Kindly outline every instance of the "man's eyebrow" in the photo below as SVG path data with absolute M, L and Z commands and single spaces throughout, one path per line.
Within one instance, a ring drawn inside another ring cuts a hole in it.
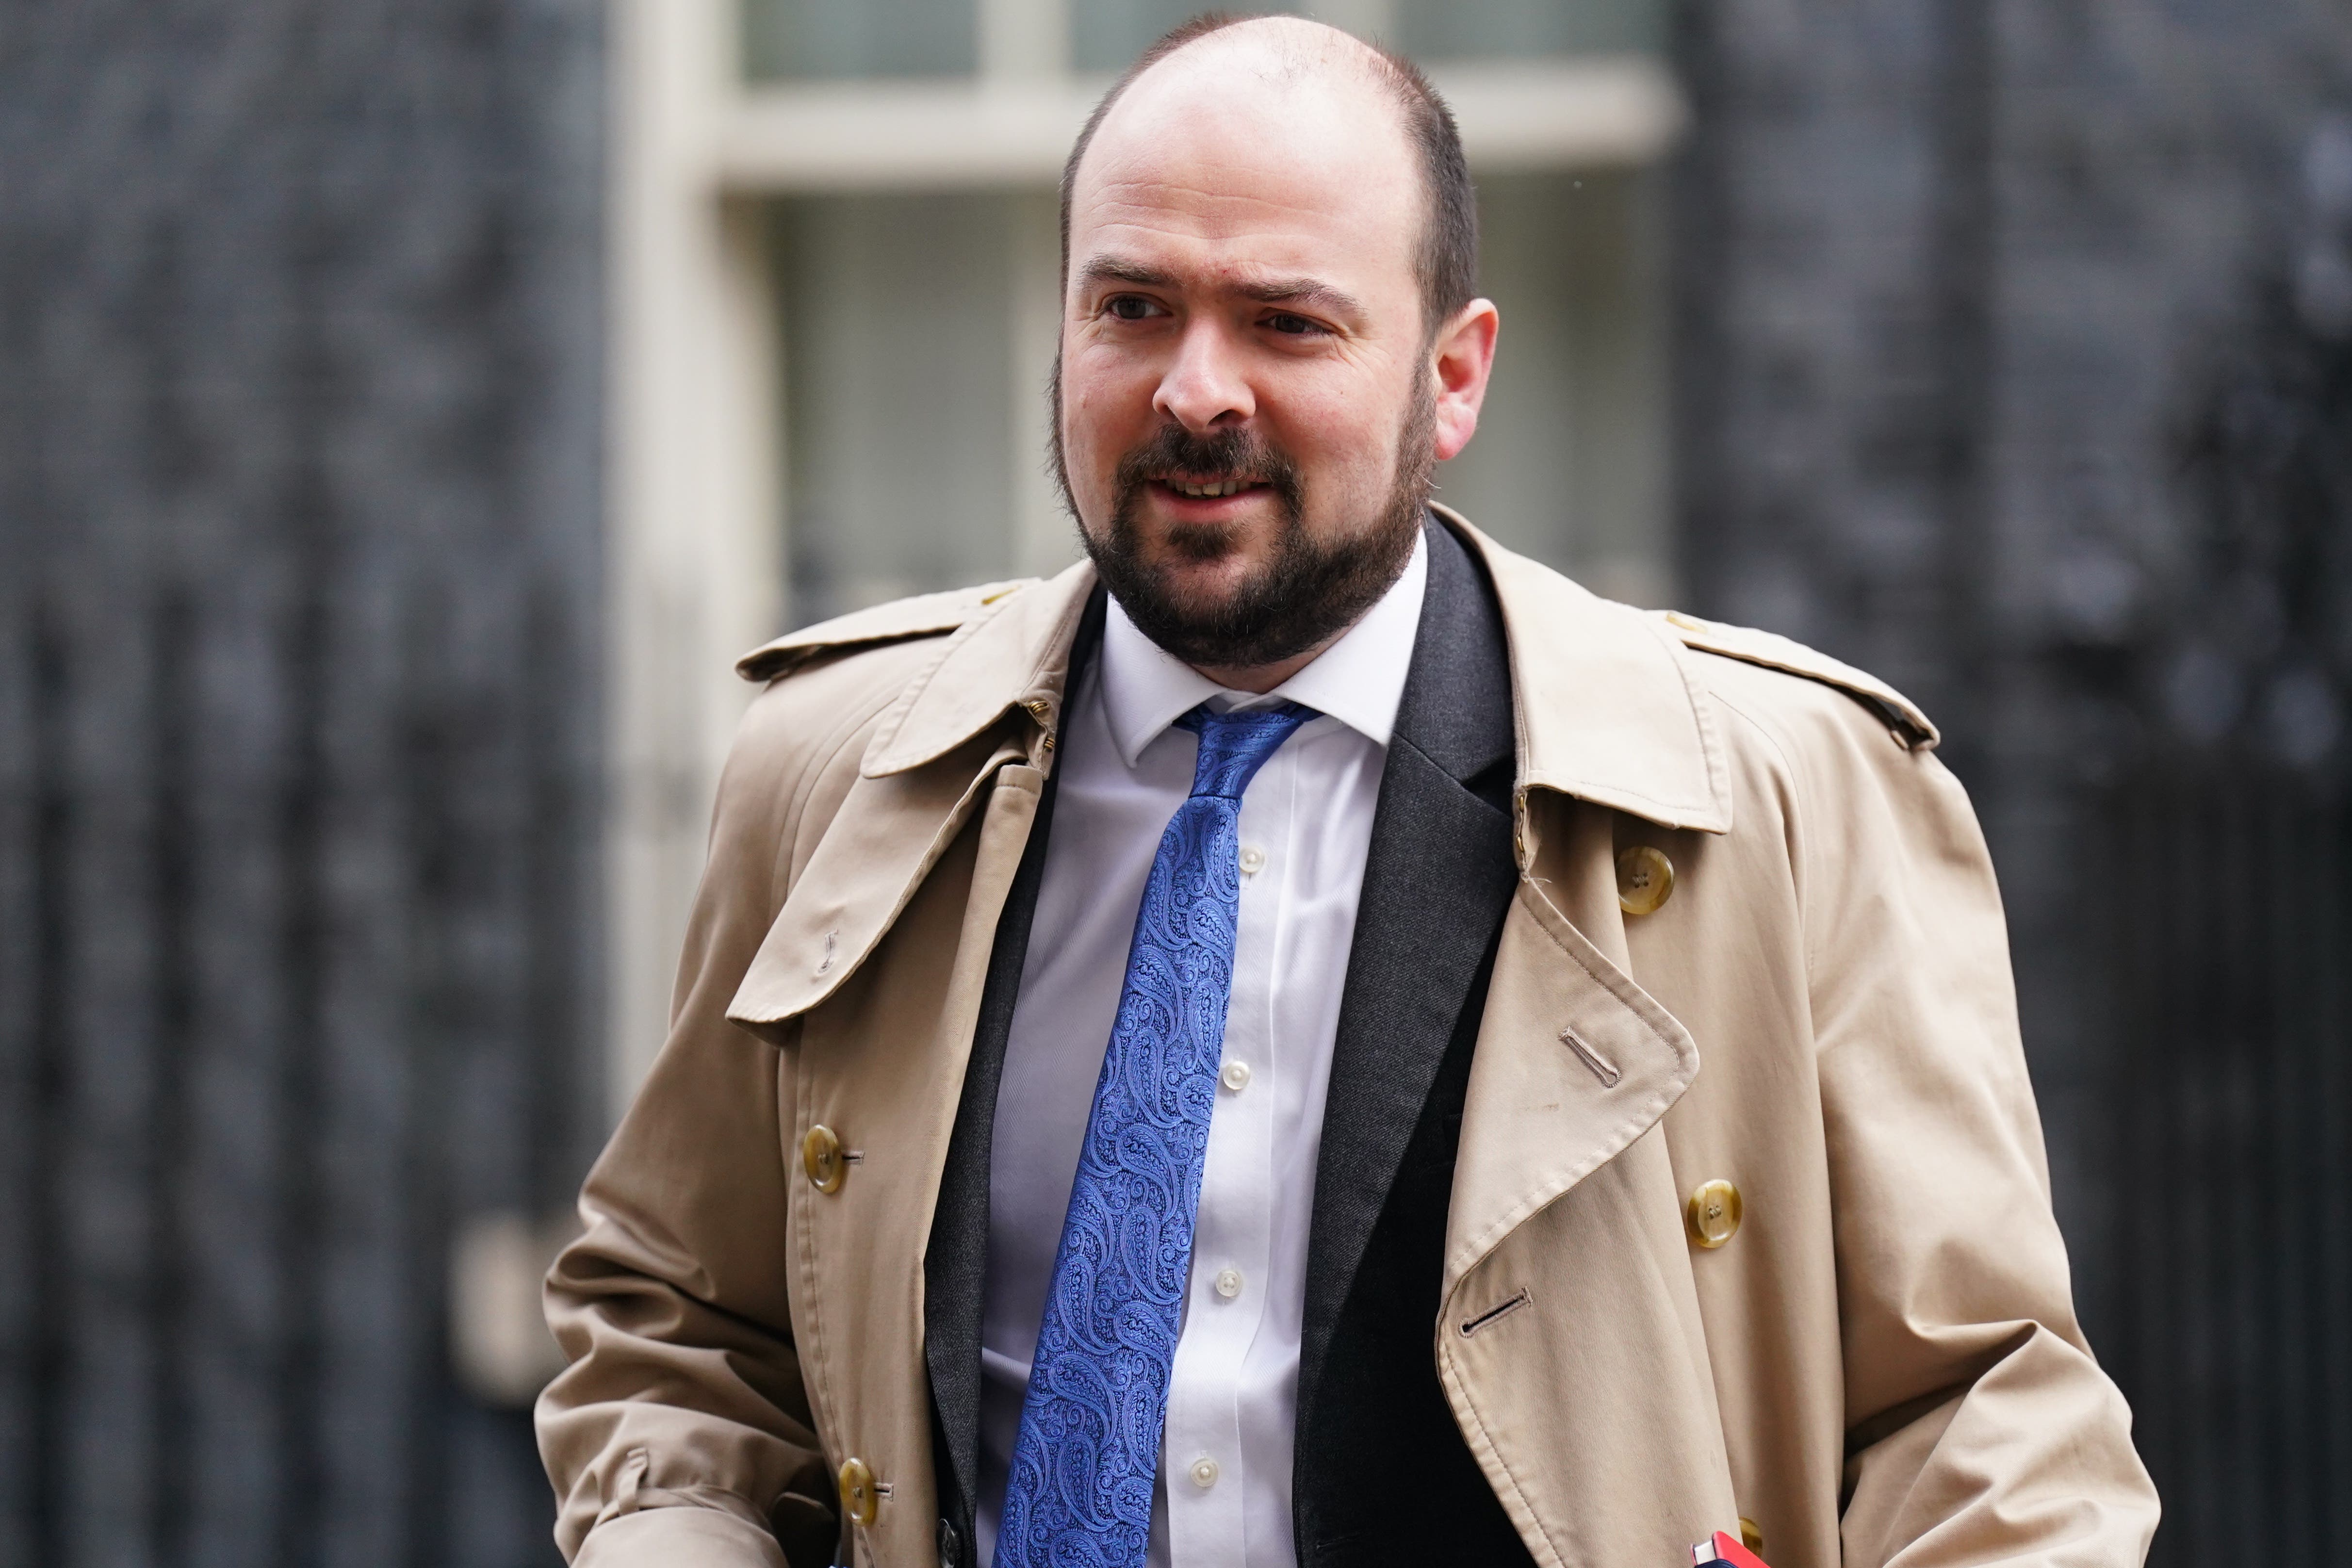
M 1234 284 L 1234 292 L 1263 303 L 1300 306 L 1340 316 L 1360 318 L 1364 308 L 1355 297 L 1320 279 L 1306 276 L 1262 279 Z M 1180 285 L 1174 274 L 1142 264 L 1108 256 L 1089 259 L 1079 270 L 1079 279 L 1086 284 L 1122 283 L 1137 287 L 1171 289 Z
M 1265 279 L 1236 285 L 1236 291 L 1247 298 L 1269 304 L 1297 305 L 1338 315 L 1361 317 L 1362 306 L 1354 297 L 1329 284 L 1310 277 Z
M 1147 266 L 1113 258 L 1094 258 L 1080 269 L 1079 278 L 1085 283 L 1125 283 L 1140 287 L 1172 288 L 1177 283 L 1173 275 Z

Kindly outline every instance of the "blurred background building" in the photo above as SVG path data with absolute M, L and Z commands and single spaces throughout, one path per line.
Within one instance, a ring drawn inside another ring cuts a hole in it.
M 1043 388 L 1055 331 L 1054 175 L 1106 76 L 1191 7 L 1164 0 L 305 0 L 147 6 L 89 0 L 0 15 L 0 1564 L 547 1564 L 554 1554 L 524 1405 L 547 1363 L 533 1278 L 584 1164 L 657 1043 L 717 766 L 743 698 L 730 658 L 777 630 L 908 592 L 1058 568 L 1073 552 L 1044 464 Z M 2322 0 L 1331 0 L 1312 12 L 1415 53 L 1455 104 L 1472 158 L 1506 344 L 1481 437 L 1439 482 L 1482 527 L 1616 596 L 1772 627 L 1879 671 L 1926 703 L 1984 816 L 2009 899 L 2029 1047 L 2090 1332 L 2129 1395 L 2169 1511 L 2158 1562 L 2320 1563 L 2352 1483 L 2352 934 L 2346 705 L 2352 668 L 2352 15 Z

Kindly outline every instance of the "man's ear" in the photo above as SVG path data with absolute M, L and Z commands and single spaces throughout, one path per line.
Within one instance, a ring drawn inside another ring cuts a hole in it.
M 1434 436 L 1435 457 L 1442 461 L 1454 457 L 1468 445 L 1475 432 L 1492 370 L 1499 327 L 1499 312 L 1492 301 L 1482 298 L 1472 300 L 1454 313 L 1437 333 L 1431 349 L 1431 368 L 1436 382 Z

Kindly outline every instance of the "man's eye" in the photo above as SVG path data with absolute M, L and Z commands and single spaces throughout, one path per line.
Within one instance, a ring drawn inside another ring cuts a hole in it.
M 1307 318 L 1296 314 L 1284 312 L 1274 314 L 1267 319 L 1266 325 L 1276 332 L 1292 335 L 1304 335 L 1319 332 L 1322 329 L 1319 324 Z
M 1118 320 L 1132 321 L 1147 319 L 1154 310 L 1153 301 L 1139 296 L 1114 296 L 1106 302 L 1105 308 L 1108 313 Z

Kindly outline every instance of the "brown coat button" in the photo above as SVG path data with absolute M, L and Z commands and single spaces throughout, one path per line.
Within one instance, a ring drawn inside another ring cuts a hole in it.
M 811 1184 L 821 1193 L 831 1194 L 840 1189 L 845 1170 L 844 1152 L 838 1138 L 827 1126 L 818 1124 L 812 1127 L 803 1141 L 802 1153 L 804 1171 Z
M 1685 1217 L 1690 1238 L 1697 1247 L 1706 1249 L 1717 1248 L 1731 1239 L 1741 1225 L 1743 1204 L 1739 1191 L 1730 1181 L 1717 1179 L 1706 1182 L 1694 1190 L 1686 1202 Z
M 844 1515 L 853 1525 L 872 1526 L 877 1515 L 879 1497 L 874 1477 L 869 1468 L 862 1459 L 853 1457 L 844 1462 L 838 1470 L 838 1489 Z
M 1621 908 L 1628 915 L 1647 915 L 1662 906 L 1672 894 L 1675 879 L 1674 865 L 1663 852 L 1648 845 L 1637 845 L 1622 851 L 1615 863 Z

